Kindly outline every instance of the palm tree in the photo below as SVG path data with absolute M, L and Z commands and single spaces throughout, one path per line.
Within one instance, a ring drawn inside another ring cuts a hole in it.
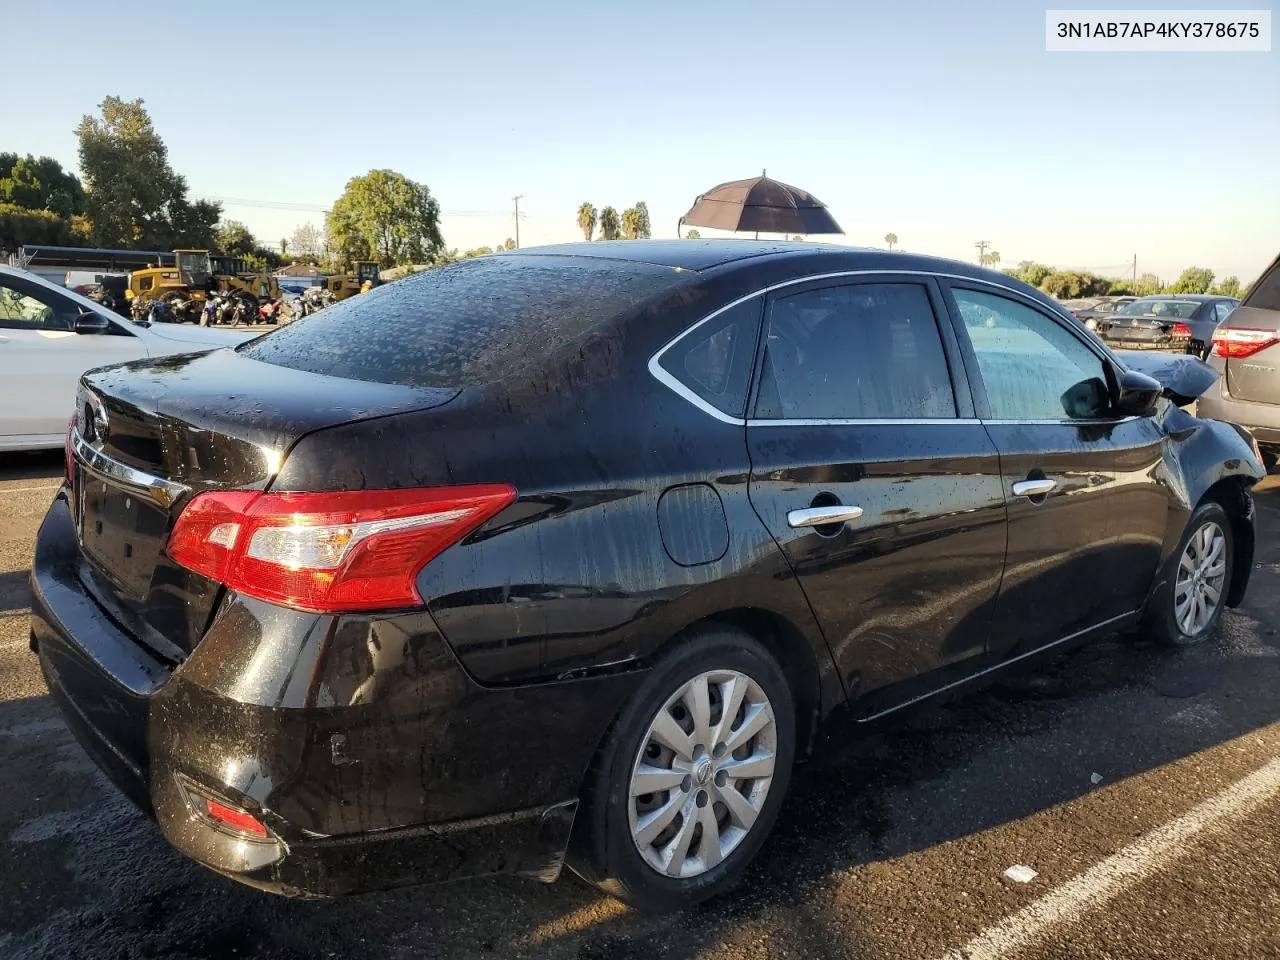
M 600 211 L 599 220 L 600 229 L 604 240 L 616 240 L 620 229 L 620 221 L 618 213 L 611 205 Z
M 621 217 L 621 221 L 623 233 L 627 240 L 632 240 L 637 239 L 640 234 L 641 226 L 641 217 L 639 212 L 635 206 L 624 210 Z
M 591 202 L 585 201 L 578 207 L 577 222 L 584 235 L 585 241 L 591 241 L 598 221 L 597 210 Z
M 898 236 L 893 231 L 886 234 L 884 238 L 889 247 L 890 251 L 892 251 L 898 242 Z

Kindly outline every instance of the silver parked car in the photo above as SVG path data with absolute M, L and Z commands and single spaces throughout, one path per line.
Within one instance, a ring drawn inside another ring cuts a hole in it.
M 1218 385 L 1210 389 L 1199 401 L 1198 412 L 1200 416 L 1231 421 L 1249 429 L 1261 450 L 1267 467 L 1274 470 L 1280 450 L 1280 257 L 1276 258 L 1254 285 L 1243 301 L 1214 332 L 1212 352 L 1208 360 L 1221 375 Z

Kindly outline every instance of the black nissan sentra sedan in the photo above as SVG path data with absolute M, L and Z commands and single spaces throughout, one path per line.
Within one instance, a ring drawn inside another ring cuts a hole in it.
M 233 349 L 108 367 L 84 375 L 68 440 L 66 484 L 42 525 L 33 568 L 32 640 L 50 689 L 85 748 L 181 851 L 231 878 L 281 894 L 321 896 L 493 872 L 554 880 L 564 864 L 627 901 L 658 910 L 686 905 L 725 890 L 759 851 L 821 722 L 838 709 L 864 721 L 981 679 L 1033 655 L 1140 624 L 1170 644 L 1204 640 L 1247 589 L 1254 539 L 1250 488 L 1263 474 L 1254 445 L 1239 429 L 1183 410 L 1215 377 L 1198 359 L 1157 357 L 1156 380 L 1110 352 L 1049 298 L 1011 278 L 951 261 L 847 248 L 737 241 L 638 241 L 549 247 L 486 257 L 412 276 Z

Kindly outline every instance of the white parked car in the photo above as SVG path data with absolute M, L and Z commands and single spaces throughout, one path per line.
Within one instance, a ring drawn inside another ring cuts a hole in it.
M 236 344 L 258 334 L 168 324 L 143 326 L 123 318 L 91 300 L 26 271 L 0 265 L 0 451 L 54 448 L 63 446 L 80 376 L 88 369 L 124 361 L 206 350 Z

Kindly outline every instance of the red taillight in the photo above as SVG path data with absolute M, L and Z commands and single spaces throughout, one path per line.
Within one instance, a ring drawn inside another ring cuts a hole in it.
M 1192 334 L 1190 327 L 1186 323 L 1178 322 L 1173 325 L 1171 332 L 1171 339 L 1190 339 Z
M 1214 353 L 1218 356 L 1229 358 L 1243 358 L 1251 356 L 1264 349 L 1280 342 L 1280 331 L 1273 329 L 1232 328 L 1218 328 L 1213 335 Z
M 255 817 L 249 813 L 232 808 L 209 798 L 204 798 L 206 811 L 209 817 L 234 829 L 245 833 L 264 837 L 268 835 L 266 827 Z
M 448 488 L 307 493 L 210 492 L 197 495 L 180 515 L 169 538 L 168 552 L 176 562 L 244 594 L 291 607 L 319 612 L 397 608 L 422 604 L 415 582 L 418 571 L 435 557 L 481 525 L 514 500 L 517 492 L 509 485 L 474 485 Z

